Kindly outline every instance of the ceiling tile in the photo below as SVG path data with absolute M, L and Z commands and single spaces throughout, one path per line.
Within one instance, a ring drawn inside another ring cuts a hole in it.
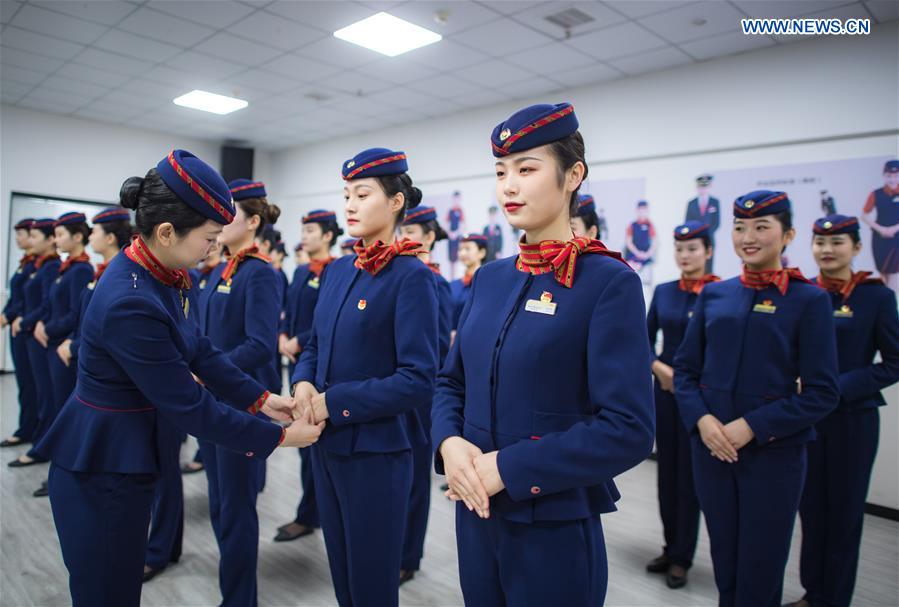
M 133 109 L 135 113 L 142 111 L 146 111 L 163 106 L 167 104 L 174 106 L 169 99 L 165 99 L 161 96 L 137 92 L 125 89 L 119 89 L 113 91 L 99 99 L 97 102 L 116 105 L 122 108 Z
M 7 24 L 23 4 L 24 3 L 13 0 L 5 0 L 0 3 L 0 23 Z
M 20 97 L 31 91 L 34 87 L 34 85 L 8 80 L 2 78 L 2 70 L 0 70 L 0 92 L 13 96 Z
M 215 57 L 247 66 L 254 66 L 269 61 L 282 54 L 281 50 L 253 42 L 249 40 L 225 33 L 220 33 L 197 45 L 193 49 Z
M 36 54 L 9 47 L 2 47 L 0 50 L 0 61 L 3 64 L 46 73 L 54 71 L 64 64 L 63 60 Z
M 427 116 L 434 117 L 456 113 L 465 108 L 454 101 L 446 99 L 434 99 L 424 106 L 416 108 Z
M 403 57 L 410 61 L 430 68 L 435 72 L 452 71 L 491 59 L 488 55 L 456 43 L 448 39 L 412 51 Z
M 40 1 L 32 0 L 28 3 L 59 13 L 63 13 L 75 17 L 109 26 L 113 26 L 137 8 L 136 4 L 123 2 L 111 2 L 107 0 L 82 0 L 78 1 L 66 0 L 60 0 Z M 8 0 L 3 0 L 2 4 L 6 4 Z
M 38 34 L 8 25 L 2 31 L 2 45 L 62 59 L 70 59 L 76 55 L 85 48 L 83 45 L 77 44 Z
M 69 114 L 83 105 L 81 102 L 70 98 L 55 99 L 49 99 L 39 96 L 27 95 L 18 101 L 17 105 L 26 107 L 55 114 Z
M 83 106 L 91 101 L 91 97 L 75 93 L 71 91 L 63 91 L 41 87 L 37 87 L 24 97 L 22 103 L 28 103 L 29 101 L 44 102 L 57 105 L 60 113 L 69 113 Z
M 152 67 L 151 63 L 93 48 L 88 48 L 76 58 L 75 63 L 84 64 L 96 68 L 134 76 L 138 76 L 143 74 Z
M 7 65 L 0 65 L 0 78 L 5 81 L 11 81 L 29 85 L 35 85 L 41 82 L 47 77 L 46 73 L 26 69 Z
M 146 80 L 148 84 L 157 82 L 167 86 L 169 91 L 173 88 L 177 90 L 176 96 L 186 93 L 194 89 L 200 88 L 200 89 L 211 86 L 226 78 L 208 74 L 204 75 L 195 71 L 190 73 L 170 68 L 166 66 L 156 66 L 141 76 Z
M 142 7 L 118 24 L 117 28 L 184 48 L 194 45 L 213 34 L 215 30 L 205 26 L 180 19 L 172 15 Z
M 92 104 L 81 108 L 73 113 L 72 116 L 78 118 L 108 124 L 121 124 L 129 121 L 133 114 L 129 113 L 118 112 L 118 113 L 96 108 Z
M 103 115 L 107 115 L 113 120 L 120 120 L 124 118 L 132 117 L 143 112 L 132 107 L 100 99 L 93 101 L 88 105 L 76 112 L 79 116 L 88 113 L 97 114 L 96 119 L 101 120 Z
M 553 3 L 543 0 L 503 0 L 499 1 L 485 0 L 481 0 L 476 3 L 499 14 L 512 16 L 535 8 L 544 5 L 549 5 Z
M 241 3 L 222 0 L 215 0 L 214 5 L 208 0 L 180 0 L 176 2 L 168 0 L 146 2 L 146 7 L 167 13 L 179 19 L 184 19 L 215 28 L 222 28 L 232 25 L 253 12 L 254 8 Z
M 688 55 L 676 48 L 670 47 L 608 61 L 611 66 L 629 75 L 635 75 L 650 72 L 693 62 Z
M 264 64 L 259 67 L 304 82 L 310 82 L 331 76 L 339 72 L 340 68 L 330 65 L 323 64 L 316 60 L 294 54 L 287 54 Z
M 545 34 L 533 30 L 510 19 L 502 19 L 497 21 L 478 26 L 460 33 L 453 36 L 453 40 L 490 55 L 498 57 L 537 46 L 543 46 L 552 39 Z
M 122 85 L 130 80 L 131 76 L 110 71 L 97 69 L 92 67 L 72 62 L 64 66 L 55 73 L 58 75 L 90 83 L 112 87 L 117 87 Z
M 626 21 L 627 17 L 616 11 L 598 2 L 576 1 L 572 2 L 555 2 L 531 8 L 522 12 L 510 16 L 517 21 L 546 34 L 557 40 L 567 39 L 566 30 L 560 26 L 547 20 L 547 16 L 554 15 L 564 11 L 574 9 L 591 17 L 592 21 L 574 27 L 569 30 L 571 35 L 575 36 L 595 30 L 600 29 Z
M 10 23 L 15 26 L 52 37 L 82 44 L 90 44 L 106 31 L 108 27 L 50 11 L 35 6 L 24 5 L 16 14 Z
M 434 72 L 430 69 L 424 66 L 415 63 L 403 56 L 396 57 L 387 57 L 365 65 L 364 72 L 369 75 L 391 84 L 406 84 L 431 76 Z
M 894 0 L 869 0 L 864 3 L 868 10 L 872 13 L 879 23 L 883 23 L 889 21 L 899 19 L 899 3 Z
M 618 1 L 607 1 L 603 4 L 609 6 L 631 18 L 638 18 L 653 14 L 675 9 L 692 3 L 685 1 L 657 0 L 620 0 Z
M 534 97 L 551 93 L 567 88 L 565 85 L 547 78 L 531 78 L 518 82 L 504 85 L 498 89 L 506 98 L 515 99 Z M 556 103 L 561 100 L 548 98 L 543 102 L 548 103 Z
M 401 89 L 390 89 L 368 96 L 373 100 L 399 108 L 410 108 L 421 107 L 422 111 L 426 111 L 425 107 L 437 101 L 440 101 L 439 97 L 407 88 Z
M 716 2 L 699 2 L 684 7 L 640 19 L 641 24 L 666 40 L 675 43 L 681 43 L 718 34 L 739 31 L 742 13 L 728 3 Z
M 279 15 L 318 29 L 324 33 L 330 34 L 337 30 L 375 14 L 376 10 L 358 3 L 345 0 L 338 2 L 331 0 L 309 0 L 300 2 L 288 0 L 274 2 L 266 7 L 265 11 Z
M 625 56 L 666 46 L 665 41 L 636 24 L 631 22 L 593 32 L 573 38 L 564 43 L 596 58 L 603 59 Z
M 609 66 L 599 63 L 571 70 L 560 71 L 552 74 L 552 80 L 559 82 L 573 88 L 582 87 L 592 84 L 618 79 L 624 76 L 621 72 Z
M 339 101 L 330 107 L 338 111 L 344 111 L 351 115 L 361 117 L 356 119 L 361 123 L 370 117 L 379 115 L 384 113 L 395 112 L 397 108 L 382 101 L 375 101 L 366 95 L 365 97 L 354 97 Z
M 512 54 L 506 58 L 507 61 L 533 73 L 549 75 L 559 70 L 565 70 L 588 65 L 595 63 L 596 59 L 560 42 L 554 42 L 547 45 Z
M 457 96 L 450 99 L 461 108 L 473 108 L 486 106 L 506 102 L 513 98 L 495 90 L 482 89 L 475 92 Z
M 258 68 L 251 68 L 245 71 L 225 79 L 222 83 L 237 89 L 248 91 L 252 91 L 254 95 L 268 96 L 273 93 L 282 93 L 299 88 L 301 82 L 287 76 Z
M 135 34 L 114 29 L 109 31 L 94 43 L 94 47 L 109 51 L 118 54 L 140 59 L 148 59 L 154 62 L 165 61 L 176 55 L 182 50 L 175 46 L 140 36 Z
M 463 79 L 484 87 L 494 87 L 509 83 L 523 80 L 534 75 L 533 73 L 504 61 L 498 59 L 465 68 L 457 72 Z
M 57 75 L 52 75 L 39 85 L 41 89 L 45 88 L 72 94 L 91 99 L 95 99 L 111 91 L 110 87 L 98 84 L 78 80 Z
M 702 60 L 758 49 L 775 44 L 770 36 L 751 36 L 743 35 L 741 31 L 733 33 L 728 33 L 686 43 L 680 44 L 679 47 L 693 57 Z
M 216 80 L 228 77 L 245 70 L 243 66 L 230 61 L 194 51 L 187 51 L 178 55 L 177 61 L 169 63 L 172 67 L 184 72 L 208 79 Z
M 284 18 L 275 14 L 263 11 L 258 11 L 231 26 L 228 31 L 250 40 L 263 41 L 268 45 L 284 50 L 293 50 L 328 35 L 320 31 Z
M 329 36 L 298 49 L 297 53 L 308 58 L 328 64 L 350 69 L 357 68 L 382 58 L 384 55 L 340 39 Z
M 501 19 L 498 14 L 476 3 L 447 0 L 439 1 L 417 1 L 406 2 L 390 10 L 390 14 L 432 31 L 441 35 L 445 36 Z M 441 23 L 436 17 L 437 12 L 443 12 L 447 15 L 445 22 Z
M 364 72 L 361 73 L 348 70 L 328 78 L 316 81 L 314 85 L 339 91 L 348 95 L 359 96 L 365 95 L 384 90 L 391 87 L 391 84 L 379 78 L 374 77 Z
M 443 74 L 418 81 L 409 85 L 410 88 L 432 96 L 453 98 L 470 93 L 475 93 L 482 89 L 482 85 L 475 84 L 461 79 L 451 74 Z

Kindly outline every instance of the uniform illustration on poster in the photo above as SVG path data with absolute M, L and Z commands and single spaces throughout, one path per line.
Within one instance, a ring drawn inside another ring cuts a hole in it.
M 628 226 L 626 230 L 626 248 L 624 252 L 625 259 L 634 269 L 639 274 L 644 285 L 652 285 L 652 274 L 653 260 L 658 244 L 655 228 L 649 217 L 649 205 L 647 201 L 641 199 L 636 206 L 636 218 Z
M 834 199 L 827 190 L 821 190 L 821 207 L 822 215 L 825 216 L 832 215 L 837 213 L 836 207 L 836 203 Z
M 445 224 L 448 231 L 448 252 L 450 279 L 455 278 L 455 267 L 458 260 L 458 252 L 459 244 L 465 233 L 465 217 L 462 205 L 461 191 L 455 191 L 452 195 L 451 204 L 446 216 Z
M 503 247 L 503 237 L 501 221 L 505 221 L 500 217 L 498 205 L 491 205 L 488 209 L 488 222 L 481 233 L 487 238 L 487 260 L 494 260 L 502 257 Z
M 714 177 L 708 173 L 696 177 L 696 197 L 688 201 L 684 222 L 693 221 L 698 221 L 708 226 L 709 239 L 713 249 L 713 255 L 706 263 L 705 273 L 712 273 L 714 264 L 714 252 L 715 236 L 720 224 L 720 203 L 719 199 L 710 195 L 710 190 Z
M 872 229 L 872 247 L 876 268 L 889 287 L 899 292 L 899 282 L 896 277 L 899 273 L 899 215 L 899 160 L 891 160 L 885 163 L 883 170 L 883 186 L 873 191 L 869 194 L 864 206 L 861 218 Z

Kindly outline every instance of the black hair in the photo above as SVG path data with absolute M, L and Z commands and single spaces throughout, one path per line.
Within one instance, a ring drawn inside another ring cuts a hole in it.
M 94 224 L 101 227 L 104 233 L 113 235 L 116 238 L 117 246 L 120 249 L 129 244 L 134 233 L 134 228 L 129 220 L 121 220 Z
M 584 163 L 584 174 L 581 183 L 586 180 L 588 173 L 588 168 L 585 157 L 585 147 L 583 138 L 579 131 L 575 132 L 563 138 L 549 144 L 549 150 L 555 156 L 558 166 L 558 181 L 560 188 L 564 183 L 565 173 L 578 162 Z M 578 197 L 579 186 L 572 192 L 569 209 L 571 217 L 575 215 L 579 204 Z
M 339 226 L 336 219 L 318 222 L 314 222 L 320 226 L 323 235 L 328 232 L 332 232 L 332 237 L 329 245 L 329 249 L 335 245 L 338 238 L 344 234 L 344 232 Z
M 585 215 L 577 213 L 576 216 L 581 218 L 584 221 L 585 231 L 589 231 L 591 227 L 597 227 L 597 238 L 599 238 L 599 223 L 597 214 L 593 211 Z
M 78 222 L 71 224 L 63 224 L 59 226 L 68 231 L 70 235 L 82 234 L 81 244 L 86 245 L 91 231 L 86 222 Z
M 135 221 L 137 231 L 143 236 L 150 237 L 157 226 L 163 223 L 171 223 L 180 238 L 190 231 L 203 225 L 208 219 L 184 202 L 167 186 L 155 168 L 152 168 L 144 178 L 130 176 L 122 185 L 120 191 L 120 203 L 123 207 L 136 210 Z
M 773 217 L 781 224 L 784 234 L 793 228 L 792 219 L 792 211 L 788 209 L 788 210 L 778 213 Z M 782 255 L 786 249 L 786 245 L 782 249 Z
M 263 230 L 260 239 L 263 242 L 267 243 L 272 250 L 276 244 L 281 241 L 281 232 L 275 229 L 270 225 L 266 225 Z
M 375 177 L 388 197 L 392 197 L 399 193 L 404 193 L 404 206 L 397 215 L 396 220 L 398 226 L 404 218 L 407 211 L 418 206 L 422 199 L 422 194 L 421 190 L 413 185 L 411 177 L 407 173 L 403 173 L 398 175 L 380 176 Z
M 51 224 L 52 225 L 41 227 L 32 227 L 29 229 L 37 230 L 43 233 L 45 237 L 55 236 L 55 227 Z
M 435 233 L 435 239 L 431 246 L 432 251 L 437 242 L 448 238 L 448 234 L 442 227 L 436 219 L 418 224 L 422 226 L 423 234 Z
M 260 222 L 255 232 L 255 236 L 259 236 L 268 227 L 276 223 L 281 214 L 281 210 L 277 205 L 269 203 L 266 197 L 254 197 L 240 200 L 235 202 L 244 212 L 248 217 L 255 215 L 260 216 Z

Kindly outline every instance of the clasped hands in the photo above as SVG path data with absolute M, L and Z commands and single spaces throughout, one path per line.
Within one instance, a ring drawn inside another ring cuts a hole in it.
M 499 473 L 497 461 L 498 451 L 483 453 L 478 447 L 458 435 L 444 440 L 439 449 L 443 462 L 449 490 L 444 494 L 453 501 L 462 501 L 469 510 L 474 512 L 480 517 L 486 519 L 490 516 L 489 498 L 506 488 Z
M 743 417 L 739 418 L 727 424 L 723 424 L 714 416 L 710 414 L 705 414 L 698 420 L 697 425 L 702 441 L 710 451 L 711 456 L 728 463 L 735 463 L 739 460 L 737 451 L 750 442 L 755 436 L 753 431 Z
M 284 438 L 279 447 L 297 447 L 302 448 L 307 447 L 317 442 L 325 426 L 324 418 L 317 422 L 312 409 L 298 406 L 296 400 L 276 394 L 270 394 L 260 409 L 267 416 L 277 421 L 284 422 L 291 422 L 286 428 Z

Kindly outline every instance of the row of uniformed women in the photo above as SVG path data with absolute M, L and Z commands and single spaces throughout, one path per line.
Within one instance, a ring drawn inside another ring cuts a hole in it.
M 724 281 L 704 273 L 705 260 L 712 254 L 706 226 L 692 221 L 675 229 L 676 255 L 682 279 L 657 286 L 648 315 L 650 344 L 654 347 L 659 328 L 663 334 L 663 350 L 654 362 L 660 509 L 665 535 L 664 552 L 646 567 L 651 572 L 666 573 L 669 587 L 683 587 L 695 550 L 701 506 L 706 518 L 721 605 L 779 605 L 795 515 L 801 513 L 803 533 L 800 579 L 807 593 L 796 605 L 849 605 L 854 587 L 865 502 L 879 431 L 877 408 L 886 403 L 879 391 L 899 380 L 899 322 L 894 294 L 867 272 L 852 273 L 852 260 L 861 250 L 858 219 L 839 215 L 824 217 L 814 224 L 812 249 L 822 274 L 811 282 L 794 269 L 781 267 L 781 252 L 795 237 L 787 194 L 757 190 L 736 200 L 734 208 L 733 246 L 745 264 L 742 277 Z

